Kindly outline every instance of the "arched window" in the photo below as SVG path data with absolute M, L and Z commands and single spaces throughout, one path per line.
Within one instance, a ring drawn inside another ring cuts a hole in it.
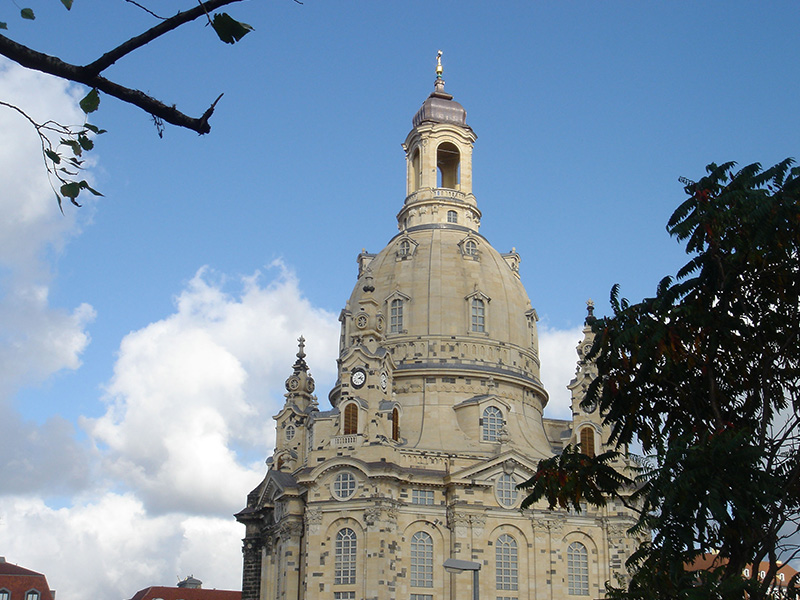
M 414 192 L 420 189 L 421 173 L 421 168 L 420 153 L 418 148 L 416 148 L 413 154 L 411 164 L 411 188 L 410 192 Z
M 485 332 L 485 303 L 483 299 L 479 298 L 473 298 L 471 304 L 471 330 L 474 332 Z
M 344 435 L 352 435 L 358 433 L 358 408 L 355 403 L 349 403 L 344 410 Z
M 481 437 L 482 441 L 494 442 L 498 441 L 499 434 L 503 424 L 503 416 L 501 410 L 494 406 L 489 406 L 483 411 L 483 415 L 481 421 L 482 435 Z
M 399 435 L 399 410 L 395 407 L 392 411 L 392 438 L 394 441 L 398 441 L 400 436 Z
M 573 542 L 568 546 L 567 553 L 567 568 L 568 590 L 568 595 L 589 596 L 588 562 L 588 555 L 586 547 L 579 542 Z
M 410 585 L 414 587 L 433 587 L 433 542 L 432 538 L 428 533 L 420 531 L 414 534 L 411 540 L 410 563 Z
M 511 535 L 503 534 L 498 539 L 496 545 L 496 588 L 499 590 L 518 590 L 518 550 L 516 541 Z
M 458 217 L 457 212 L 453 210 L 449 210 L 447 213 L 447 222 L 450 223 L 457 223 L 458 221 Z
M 335 544 L 334 577 L 334 585 L 351 584 L 355 584 L 356 574 L 357 539 L 354 531 L 349 528 L 343 528 L 337 532 Z
M 594 430 L 590 427 L 585 427 L 581 429 L 580 438 L 580 449 L 582 453 L 592 457 L 596 456 L 595 455 Z
M 443 142 L 437 149 L 438 187 L 444 188 L 455 189 L 458 187 L 460 175 L 460 153 L 457 147 L 451 142 Z
M 468 256 L 472 256 L 474 257 L 478 255 L 477 243 L 473 240 L 469 239 L 464 244 L 464 254 Z
M 0 589 L 0 600 L 10 600 L 10 591 L 7 589 Z
M 515 506 L 518 498 L 518 491 L 516 487 L 516 482 L 513 476 L 509 474 L 503 474 L 498 479 L 496 483 L 496 493 L 499 504 L 506 508 L 511 508 Z
M 390 333 L 401 333 L 403 330 L 403 301 L 400 299 L 392 299 L 390 306 Z

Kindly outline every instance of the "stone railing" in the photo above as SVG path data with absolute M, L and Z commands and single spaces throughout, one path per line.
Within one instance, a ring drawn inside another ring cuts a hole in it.
M 335 436 L 332 440 L 332 445 L 336 447 L 350 447 L 355 446 L 360 444 L 360 434 L 350 434 L 348 435 Z
M 415 191 L 407 196 L 404 203 L 406 205 L 422 200 L 433 199 L 445 199 L 458 202 L 467 202 L 469 195 L 463 192 L 454 189 L 446 188 L 425 188 Z

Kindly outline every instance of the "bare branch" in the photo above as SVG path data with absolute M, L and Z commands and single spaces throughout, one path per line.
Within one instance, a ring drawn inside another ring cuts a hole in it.
M 113 64 L 120 58 L 141 47 L 188 22 L 192 21 L 206 14 L 206 12 L 223 6 L 242 1 L 243 0 L 209 0 L 203 4 L 184 12 L 180 12 L 139 35 L 132 38 L 106 53 L 95 61 L 83 67 L 91 74 L 98 74 Z
M 133 4 L 151 15 L 156 18 L 162 20 L 166 20 L 166 17 L 162 17 L 158 15 L 146 7 L 139 3 L 134 0 L 124 0 L 127 2 Z
M 67 63 L 58 58 L 31 49 L 0 34 L 0 53 L 23 66 L 91 87 L 131 104 L 174 125 L 204 134 L 210 131 L 209 121 L 219 97 L 200 118 L 189 117 L 174 106 L 168 106 L 156 99 L 138 90 L 125 87 L 89 71 L 85 68 Z M 214 0 L 216 6 L 241 0 Z

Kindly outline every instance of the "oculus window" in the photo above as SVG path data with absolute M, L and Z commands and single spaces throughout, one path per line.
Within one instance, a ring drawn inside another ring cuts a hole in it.
M 497 479 L 495 489 L 498 502 L 500 505 L 506 508 L 511 508 L 516 505 L 518 497 L 518 491 L 516 487 L 516 482 L 512 475 L 504 474 Z
M 336 475 L 333 484 L 333 495 L 340 500 L 346 500 L 350 498 L 355 494 L 357 482 L 353 474 L 345 471 Z

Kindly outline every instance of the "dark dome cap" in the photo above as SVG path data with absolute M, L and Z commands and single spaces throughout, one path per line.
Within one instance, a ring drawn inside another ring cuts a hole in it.
M 412 122 L 413 128 L 426 121 L 440 123 L 448 123 L 466 127 L 466 111 L 461 104 L 453 100 L 453 96 L 444 92 L 444 81 L 441 77 L 437 77 L 435 84 L 435 90 L 424 102 L 422 106 L 415 115 Z

